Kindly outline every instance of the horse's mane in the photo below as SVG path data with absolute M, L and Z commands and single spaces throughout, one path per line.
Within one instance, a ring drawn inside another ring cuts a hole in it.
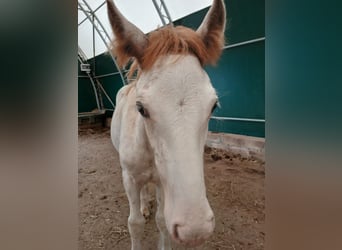
M 220 56 L 224 43 L 224 39 L 219 30 L 216 32 L 212 32 L 211 39 L 203 40 L 198 33 L 191 29 L 183 26 L 179 26 L 175 27 L 171 26 L 165 26 L 149 33 L 147 36 L 148 42 L 143 54 L 143 55 L 140 65 L 134 58 L 129 70 L 128 77 L 132 77 L 132 75 L 137 74 L 142 70 L 149 70 L 159 58 L 165 55 L 182 55 L 193 54 L 198 58 L 202 66 L 206 64 L 215 64 Z M 127 55 L 116 47 L 114 42 L 114 52 L 116 55 L 119 63 L 121 67 L 126 65 L 132 59 L 127 57 Z

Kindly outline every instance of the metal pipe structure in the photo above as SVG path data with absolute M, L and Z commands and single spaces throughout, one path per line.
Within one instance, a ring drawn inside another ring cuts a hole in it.
M 97 7 L 93 12 L 91 12 L 87 11 L 91 14 L 94 14 L 107 2 L 105 1 Z M 88 19 L 87 18 L 86 16 L 79 24 L 78 22 L 78 26 L 79 26 Z M 80 8 L 77 9 L 82 10 Z
M 105 90 L 101 83 L 94 77 L 88 72 L 86 72 L 87 74 L 87 76 L 77 76 L 80 78 L 86 77 L 89 78 L 92 84 L 94 89 L 95 95 L 97 102 L 98 103 L 100 104 L 99 100 L 98 102 L 97 92 L 95 92 L 96 89 L 94 80 L 93 80 L 94 78 L 96 82 L 98 87 L 99 87 L 106 97 L 113 107 L 114 109 L 115 107 L 115 106 L 112 100 Z M 86 62 L 87 60 L 86 56 L 80 47 L 78 47 L 78 53 L 80 62 Z M 102 105 L 101 109 L 104 109 L 103 106 L 103 102 Z M 119 72 L 115 73 L 118 74 L 119 74 Z M 100 111 L 100 108 L 98 108 L 99 109 Z M 99 104 L 98 106 L 100 106 Z
M 92 78 L 89 72 L 86 72 L 91 82 L 95 96 L 97 106 L 98 110 L 101 110 L 100 102 L 99 101 L 98 94 L 95 83 Z M 84 63 L 83 59 L 79 51 L 78 58 L 78 59 L 81 64 Z
M 107 37 L 108 41 L 112 40 L 111 39 L 108 33 L 104 28 L 104 27 L 96 15 L 92 15 L 94 16 L 94 22 L 91 17 L 88 13 L 87 13 L 85 9 L 79 1 L 78 0 L 78 5 L 83 12 L 87 17 L 88 19 L 92 24 L 100 37 L 104 43 L 106 47 L 112 58 L 112 59 L 120 74 L 120 76 L 122 80 L 123 85 L 126 85 L 126 82 L 120 68 L 117 63 L 113 54 L 112 53 L 110 48 L 106 40 Z M 89 5 L 86 1 L 87 0 L 82 0 L 89 10 L 92 11 Z M 99 29 L 98 25 L 99 25 L 102 30 Z M 103 34 L 104 32 L 105 36 Z M 96 24 L 95 22 L 96 20 Z
M 85 18 L 79 23 L 78 22 L 78 26 L 79 26 L 87 20 L 89 19 L 87 17 Z
M 93 59 L 95 60 L 92 60 L 93 64 L 93 68 L 95 71 L 96 67 L 95 52 L 95 27 L 93 24 L 92 31 L 92 42 L 93 52 L 92 50 L 93 54 Z M 96 22 L 95 21 L 95 16 L 92 12 L 91 16 L 92 14 L 92 23 Z
M 171 23 L 173 22 L 171 16 L 165 3 L 164 0 L 160 0 L 162 6 L 165 12 L 167 19 L 168 17 L 169 23 L 173 24 Z
M 90 11 L 86 10 L 88 13 L 92 13 Z M 79 8 L 78 6 L 78 10 L 82 10 Z
M 106 1 L 105 1 L 97 7 L 93 12 L 94 15 L 104 4 L 105 6 Z
M 262 38 L 258 38 L 250 40 L 249 40 L 242 42 L 229 45 L 224 46 L 223 49 L 225 49 L 223 50 L 232 48 L 245 45 L 255 43 L 260 41 L 264 41 L 265 39 L 265 37 L 260 37 Z
M 172 24 L 172 20 L 170 14 L 164 1 L 162 0 L 160 0 L 160 6 L 158 5 L 157 0 L 152 0 L 152 1 L 159 16 L 162 22 L 163 26 L 167 25 L 168 24 Z M 167 18 L 168 22 L 167 24 L 164 18 Z M 162 13 L 162 9 L 164 10 L 165 14 Z
M 103 87 L 101 83 L 97 82 L 100 83 L 98 85 L 108 100 L 111 104 L 114 109 L 115 107 L 115 106 L 113 102 Z
M 253 122 L 258 122 L 265 123 L 265 119 L 244 118 L 230 117 L 223 117 L 211 116 L 210 119 L 225 121 L 234 121 Z M 262 41 L 266 40 L 265 39 L 265 37 L 260 37 L 262 38 L 258 38 L 249 40 L 242 42 L 224 46 L 223 48 L 224 50 L 245 45 L 254 43 Z
M 112 72 L 114 73 L 110 73 L 101 75 L 94 76 L 95 80 L 96 79 L 102 78 L 114 75 L 118 75 L 120 73 L 118 72 Z M 126 70 L 125 72 L 127 72 Z
M 219 120 L 224 120 L 237 121 L 254 122 L 258 122 L 265 123 L 265 119 L 259 119 L 247 118 L 243 118 L 227 117 L 223 117 L 211 116 L 210 119 Z

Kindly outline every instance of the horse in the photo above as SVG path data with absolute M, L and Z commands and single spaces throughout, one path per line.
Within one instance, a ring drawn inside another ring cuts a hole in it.
M 197 30 L 181 26 L 168 25 L 145 34 L 122 15 L 112 0 L 107 0 L 107 7 L 109 22 L 115 37 L 111 42 L 112 49 L 121 68 L 131 62 L 129 74 L 135 76 L 135 80 L 124 86 L 117 92 L 116 105 L 111 124 L 111 139 L 119 155 L 124 187 L 128 198 L 130 210 L 128 220 L 128 227 L 131 238 L 131 249 L 141 249 L 145 218 L 143 213 L 146 208 L 144 197 L 146 184 L 152 182 L 156 187 L 157 209 L 155 219 L 160 232 L 159 249 L 171 249 L 171 240 L 188 247 L 193 247 L 203 244 L 213 232 L 215 225 L 214 214 L 207 199 L 204 176 L 204 148 L 208 131 L 208 122 L 213 111 L 218 104 L 218 97 L 204 68 L 205 65 L 216 63 L 220 56 L 224 45 L 224 33 L 226 21 L 226 12 L 223 0 L 215 0 Z

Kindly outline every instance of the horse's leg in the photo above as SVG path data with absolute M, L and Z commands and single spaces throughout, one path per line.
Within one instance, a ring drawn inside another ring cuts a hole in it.
M 140 210 L 145 219 L 149 219 L 151 215 L 150 207 L 149 205 L 151 196 L 149 192 L 149 184 L 147 184 L 141 189 L 140 196 L 141 206 Z
M 142 242 L 141 240 L 143 235 L 145 220 L 143 216 L 140 211 L 140 191 L 141 187 L 134 181 L 133 177 L 128 175 L 125 170 L 123 173 L 123 183 L 125 188 L 129 203 L 130 208 L 130 212 L 128 220 L 128 228 L 130 233 L 131 239 L 131 250 L 137 250 L 142 248 L 141 246 Z
M 166 250 L 172 249 L 171 248 L 171 244 L 168 231 L 167 230 L 165 222 L 164 213 L 164 195 L 161 189 L 160 190 L 160 186 L 156 186 L 156 191 L 157 207 L 156 218 L 155 216 L 157 226 L 160 232 L 159 245 L 159 249 Z

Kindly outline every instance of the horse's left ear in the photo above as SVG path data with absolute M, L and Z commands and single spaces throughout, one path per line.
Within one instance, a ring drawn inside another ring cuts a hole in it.
M 107 8 L 109 20 L 113 31 L 116 37 L 113 45 L 114 54 L 117 56 L 118 62 L 120 66 L 124 66 L 129 60 L 129 59 L 133 57 L 137 59 L 138 63 L 141 63 L 144 52 L 144 50 L 148 43 L 146 35 L 137 27 L 126 19 L 120 12 L 115 5 L 112 0 L 107 0 Z
M 220 55 L 224 45 L 224 35 L 226 20 L 226 12 L 224 2 L 224 0 L 214 0 L 212 5 L 199 28 L 195 31 L 200 35 L 207 49 L 209 54 L 213 56 L 208 61 L 204 63 L 214 64 L 218 59 Z

